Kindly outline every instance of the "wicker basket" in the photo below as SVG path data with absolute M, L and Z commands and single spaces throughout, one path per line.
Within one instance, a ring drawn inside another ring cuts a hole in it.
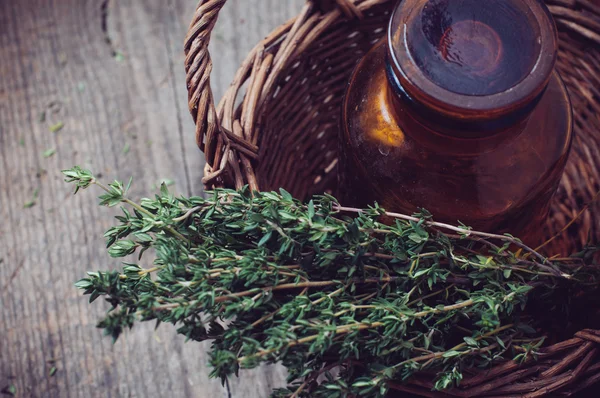
M 225 0 L 200 0 L 185 42 L 187 81 L 190 111 L 196 123 L 196 139 L 206 158 L 204 184 L 209 188 L 223 186 L 239 188 L 248 183 L 253 189 L 271 190 L 283 187 L 299 198 L 326 191 L 335 191 L 337 154 L 337 133 L 341 102 L 348 78 L 356 63 L 384 34 L 396 0 L 309 0 L 298 16 L 279 27 L 253 49 L 243 63 L 219 105 L 215 108 L 210 82 L 212 65 L 208 49 L 210 35 Z M 559 28 L 560 50 L 557 66 L 568 87 L 575 111 L 574 126 L 576 134 L 574 145 L 548 224 L 548 235 L 559 234 L 547 252 L 569 254 L 591 241 L 600 243 L 600 207 L 594 205 L 600 186 L 600 70 L 600 0 L 546 0 Z M 544 348 L 538 360 L 519 365 L 510 361 L 484 371 L 475 372 L 466 377 L 460 387 L 444 393 L 432 392 L 431 377 L 414 378 L 407 384 L 392 385 L 395 389 L 427 397 L 458 397 L 509 396 L 532 397 L 573 395 L 600 380 L 600 330 L 582 330 L 571 339 Z

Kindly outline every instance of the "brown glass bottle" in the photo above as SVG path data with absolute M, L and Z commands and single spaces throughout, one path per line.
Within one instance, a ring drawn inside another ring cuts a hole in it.
M 375 201 L 388 210 L 410 213 L 423 207 L 431 212 L 436 220 L 454 223 L 460 222 L 480 230 L 511 233 L 533 244 L 538 240 L 551 198 L 556 190 L 566 162 L 572 139 L 572 121 L 571 106 L 565 86 L 554 68 L 557 50 L 557 33 L 551 15 L 542 1 L 533 0 L 402 0 L 392 16 L 387 38 L 378 43 L 360 62 L 352 75 L 344 102 L 342 114 L 341 196 L 345 203 L 363 206 Z

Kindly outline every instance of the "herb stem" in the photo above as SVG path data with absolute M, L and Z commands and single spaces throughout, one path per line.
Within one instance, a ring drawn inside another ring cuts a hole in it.
M 472 235 L 509 242 L 523 249 L 532 254 L 544 263 L 548 260 L 543 256 L 519 240 L 506 235 L 501 235 L 471 230 L 464 228 L 458 227 L 448 224 L 431 221 L 423 221 L 424 224 L 430 227 L 435 227 L 456 232 L 465 236 L 469 236 Z M 391 212 L 383 212 L 386 216 L 403 220 L 417 222 L 421 222 L 422 220 L 416 217 L 410 216 L 404 214 Z M 341 212 L 350 212 L 358 214 L 363 213 L 364 209 L 334 205 L 334 210 Z M 380 232 L 390 233 L 390 231 L 381 230 Z
M 191 216 L 191 215 L 204 208 L 203 206 L 197 206 L 195 207 L 190 209 L 183 215 L 179 217 L 173 219 L 174 222 L 180 222 L 184 221 Z
M 537 251 L 541 250 L 543 248 L 553 241 L 561 235 L 575 223 L 590 207 L 593 204 L 597 201 L 600 196 L 600 189 L 589 202 L 585 204 L 581 210 L 559 231 L 554 235 L 543 243 L 534 249 Z
M 461 343 L 448 350 L 449 351 L 438 352 L 409 359 L 401 362 L 393 367 L 400 367 L 406 364 L 413 362 L 421 362 L 429 360 L 442 358 L 447 352 L 453 351 L 457 351 L 467 346 L 467 343 Z M 480 336 L 474 339 L 477 341 L 493 336 L 503 331 L 514 327 L 514 324 L 510 324 L 498 328 L 492 331 Z M 461 353 L 462 356 L 466 353 Z
M 220 303 L 255 294 L 260 292 L 264 293 L 268 292 L 301 288 L 311 288 L 332 286 L 341 283 L 338 281 L 324 281 L 320 282 L 285 283 L 280 285 L 261 288 L 257 288 L 241 292 L 229 294 L 217 297 L 214 301 L 216 303 Z M 365 284 L 387 282 L 397 280 L 396 276 L 386 278 L 373 278 L 362 280 L 356 280 L 353 282 L 360 284 Z M 170 310 L 182 306 L 182 303 L 171 303 L 153 307 L 153 310 L 158 311 Z M 198 300 L 190 302 L 186 305 L 192 306 L 197 304 Z
M 138 274 L 143 276 L 144 275 L 160 270 L 164 267 L 162 266 L 158 266 L 148 269 L 144 269 L 139 271 Z
M 435 296 L 442 293 L 446 292 L 457 285 L 451 284 L 445 288 L 440 290 L 416 299 L 412 301 L 407 304 L 407 307 L 410 307 L 418 302 L 422 302 L 427 299 Z
M 310 342 L 320 337 L 320 335 L 311 335 L 288 343 L 282 348 L 274 348 L 266 350 L 261 350 L 254 354 L 238 358 L 238 363 L 241 363 L 249 359 L 257 357 L 262 357 L 284 349 L 292 348 L 292 347 Z M 361 330 L 377 328 L 386 325 L 382 322 L 373 322 L 371 323 L 361 323 L 349 324 L 336 327 L 334 331 L 335 335 L 342 334 L 346 334 L 356 330 Z M 466 300 L 466 301 L 452 305 L 443 307 L 442 309 L 433 309 L 428 311 L 424 311 L 413 314 L 411 318 L 422 318 L 428 315 L 451 311 L 464 308 L 474 304 L 474 300 Z

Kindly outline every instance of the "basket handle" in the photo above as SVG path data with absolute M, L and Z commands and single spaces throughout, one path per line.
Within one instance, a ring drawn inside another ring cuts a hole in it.
M 194 14 L 184 42 L 186 79 L 188 94 L 188 106 L 196 125 L 196 141 L 198 145 L 205 153 L 210 152 L 205 150 L 205 143 L 211 144 L 216 141 L 216 135 L 219 130 L 219 123 L 216 112 L 212 91 L 210 85 L 210 76 L 212 69 L 212 63 L 208 48 L 211 32 L 215 25 L 220 11 L 227 0 L 200 0 Z M 207 163 L 212 164 L 213 159 L 206 159 Z
M 210 74 L 212 70 L 212 63 L 208 48 L 212 30 L 217 22 L 218 15 L 227 0 L 200 0 L 195 12 L 184 42 L 185 58 L 186 81 L 188 92 L 188 106 L 196 126 L 195 131 L 197 144 L 206 155 L 206 162 L 204 184 L 209 183 L 214 180 L 230 166 L 236 167 L 237 162 L 232 160 L 228 154 L 221 156 L 222 151 L 227 148 L 232 139 L 237 140 L 235 135 L 223 128 L 215 104 L 210 82 Z M 362 18 L 362 13 L 354 0 L 306 0 L 314 7 L 320 9 L 322 14 L 337 8 L 349 18 Z M 236 178 L 236 186 L 240 182 L 240 178 Z M 239 170 L 235 170 L 234 174 L 239 174 Z

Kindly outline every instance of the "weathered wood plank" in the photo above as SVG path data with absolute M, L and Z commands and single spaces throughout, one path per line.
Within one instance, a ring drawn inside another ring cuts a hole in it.
M 218 381 L 209 379 L 205 344 L 187 344 L 168 326 L 154 331 L 153 325 L 136 326 L 113 346 L 94 325 L 106 307 L 100 303 L 89 306 L 72 284 L 88 270 L 106 269 L 119 266 L 104 253 L 102 233 L 110 224 L 110 211 L 98 208 L 92 192 L 73 197 L 58 171 L 77 163 L 102 174 L 104 179 L 135 177 L 132 196 L 146 195 L 162 179 L 173 179 L 176 192 L 201 194 L 202 155 L 194 146 L 193 126 L 187 111 L 181 44 L 196 0 L 169 0 L 154 2 L 142 0 L 22 0 L 0 2 L 0 220 L 0 389 L 14 384 L 20 397 L 64 396 L 69 397 L 117 396 L 224 397 L 229 394 Z M 273 28 L 299 11 L 301 0 L 230 0 L 224 9 L 213 37 L 213 86 L 217 97 L 221 96 L 247 51 Z M 282 383 L 282 371 L 265 368 L 256 372 L 243 372 L 241 380 L 231 380 L 231 397 L 265 397 L 273 386 Z M 33 208 L 23 208 L 38 190 Z M 60 122 L 65 126 L 54 134 L 50 127 Z M 49 148 L 57 151 L 50 157 L 42 155 Z M 50 377 L 53 365 L 58 371 Z

